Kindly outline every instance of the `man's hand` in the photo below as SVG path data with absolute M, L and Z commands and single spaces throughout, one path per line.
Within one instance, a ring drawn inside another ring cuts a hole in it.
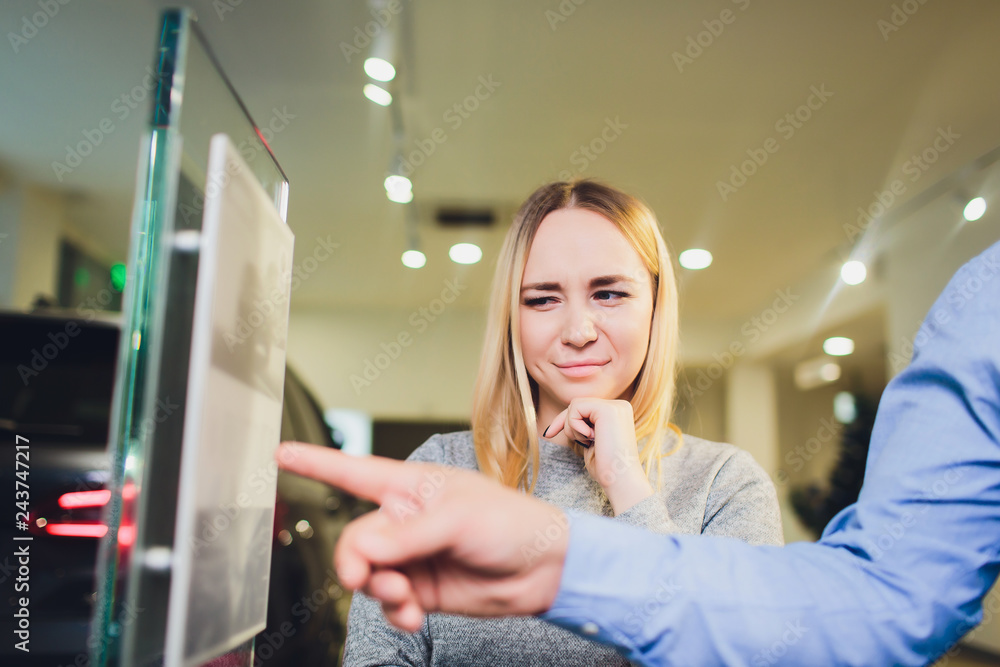
M 569 539 L 567 519 L 560 509 L 505 487 L 477 473 L 433 465 L 393 461 L 377 457 L 357 458 L 329 448 L 299 443 L 283 443 L 276 454 L 281 469 L 312 478 L 378 503 L 382 508 L 353 521 L 344 530 L 336 546 L 335 564 L 341 583 L 378 599 L 389 622 L 412 633 L 421 627 L 425 613 L 437 611 L 477 616 L 530 615 L 548 610 L 558 591 Z

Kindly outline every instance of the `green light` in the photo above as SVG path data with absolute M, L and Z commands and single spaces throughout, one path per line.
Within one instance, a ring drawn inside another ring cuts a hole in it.
M 111 267 L 110 272 L 112 286 L 116 291 L 121 292 L 123 291 L 126 281 L 126 266 L 121 263 L 116 263 Z
M 86 287 L 90 281 L 90 274 L 88 269 L 84 267 L 78 267 L 74 273 L 74 284 L 79 287 Z

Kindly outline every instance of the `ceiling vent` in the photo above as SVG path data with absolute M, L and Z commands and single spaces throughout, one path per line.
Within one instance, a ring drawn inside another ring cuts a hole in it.
M 443 206 L 436 209 L 435 218 L 439 226 L 449 228 L 469 227 L 488 228 L 494 225 L 498 216 L 492 208 L 484 207 L 471 207 Z

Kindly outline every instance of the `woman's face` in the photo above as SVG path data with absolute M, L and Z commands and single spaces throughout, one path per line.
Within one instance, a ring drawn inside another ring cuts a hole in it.
M 519 306 L 521 346 L 527 372 L 539 387 L 539 423 L 553 418 L 576 397 L 630 400 L 632 384 L 642 366 L 647 352 L 653 308 L 652 279 L 637 253 L 614 224 L 600 214 L 585 209 L 567 208 L 551 212 L 541 222 L 530 249 L 522 280 Z

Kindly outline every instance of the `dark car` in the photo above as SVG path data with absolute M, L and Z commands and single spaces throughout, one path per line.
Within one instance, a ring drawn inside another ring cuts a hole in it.
M 102 509 L 111 496 L 105 486 L 110 477 L 108 434 L 120 326 L 114 321 L 54 314 L 0 313 L 0 495 L 26 502 L 27 517 L 19 515 L 0 524 L 0 583 L 9 607 L 0 620 L 0 634 L 9 639 L 0 646 L 0 664 L 87 665 L 87 634 L 95 600 L 95 568 L 99 538 L 108 530 L 101 521 Z M 256 637 L 255 665 L 336 665 L 342 650 L 349 597 L 341 589 L 332 568 L 333 546 L 345 522 L 371 507 L 314 481 L 279 472 L 266 629 Z M 338 434 L 326 425 L 318 402 L 290 369 L 286 369 L 281 438 L 338 447 Z M 30 654 L 16 650 L 19 597 L 30 595 Z M 30 543 L 29 576 L 19 581 L 16 545 Z M 130 538 L 129 531 L 119 531 L 119 547 L 127 560 Z M 14 540 L 31 535 L 31 542 Z

